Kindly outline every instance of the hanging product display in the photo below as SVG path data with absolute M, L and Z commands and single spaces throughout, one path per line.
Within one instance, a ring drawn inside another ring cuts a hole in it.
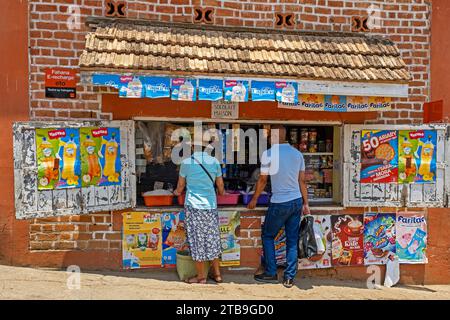
M 332 237 L 331 222 L 330 215 L 314 215 L 314 233 L 318 249 L 318 254 L 310 259 L 299 259 L 299 269 L 314 269 L 327 268 L 331 267 L 331 253 Z
M 361 134 L 361 183 L 395 183 L 398 179 L 398 132 L 394 130 L 363 130 Z
M 251 84 L 251 100 L 254 101 L 275 101 L 275 82 L 263 81 L 252 81 Z
M 332 242 L 332 264 L 335 266 L 339 266 L 364 265 L 364 249 L 363 245 L 364 237 L 363 215 L 331 215 L 331 222 L 333 235 Z
M 427 223 L 425 214 L 420 212 L 416 213 L 410 213 L 406 212 L 404 213 L 397 213 L 396 220 L 396 250 L 400 263 L 411 264 L 419 264 L 428 262 L 426 254 L 427 242 Z
M 184 251 L 188 249 L 184 220 L 185 220 L 185 215 L 184 211 L 178 212 L 162 213 L 161 217 L 162 229 L 162 265 L 165 267 L 172 267 L 176 266 L 176 255 L 177 251 Z
M 240 237 L 240 213 L 237 211 L 219 211 L 219 225 L 221 238 L 222 248 L 222 253 L 221 266 L 236 266 L 240 265 L 240 246 L 238 238 Z
M 198 100 L 218 101 L 223 99 L 223 80 L 209 79 L 199 79 L 198 90 Z
M 437 134 L 435 130 L 420 130 L 418 131 L 399 131 L 399 183 L 417 183 L 436 182 L 436 158 Z
M 173 78 L 171 81 L 171 90 L 172 88 L 171 98 L 172 100 L 185 101 L 195 101 L 196 99 L 197 82 L 196 79 L 180 78 Z
M 364 259 L 365 265 L 380 264 L 386 264 L 388 259 L 389 255 L 394 254 L 395 256 L 396 248 L 395 219 L 396 221 L 395 213 L 392 214 L 388 213 L 364 213 Z
M 249 81 L 245 80 L 226 80 L 225 79 L 224 84 L 225 101 L 238 102 L 244 102 L 248 101 L 249 93 Z
M 123 268 L 128 269 L 134 269 L 150 267 L 160 267 L 162 259 L 161 221 L 161 215 L 142 212 L 130 212 L 122 214 L 123 218 L 123 242 L 122 246 L 123 254 Z
M 38 173 L 38 190 L 57 189 L 80 187 L 80 177 L 81 173 L 80 166 L 80 144 L 79 129 L 71 128 L 64 128 L 62 129 L 36 129 L 36 142 Z

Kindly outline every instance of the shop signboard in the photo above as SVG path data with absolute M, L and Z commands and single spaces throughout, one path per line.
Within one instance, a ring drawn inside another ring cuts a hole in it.
M 225 80 L 224 83 L 224 88 L 225 96 L 224 94 L 225 101 L 234 102 L 247 102 L 249 97 L 249 81 L 247 80 Z
M 331 268 L 331 254 L 332 238 L 331 219 L 331 215 L 313 215 L 314 221 L 314 228 L 318 228 L 316 233 L 321 235 L 320 239 L 316 239 L 316 241 L 321 241 L 323 245 L 324 251 L 316 256 L 310 259 L 299 259 L 299 269 L 312 269 Z
M 145 96 L 145 88 L 143 82 L 143 78 L 138 76 L 131 76 L 125 75 L 120 77 L 119 96 L 119 97 L 126 98 L 141 98 Z
M 50 68 L 45 70 L 45 94 L 46 98 L 53 98 L 72 99 L 76 99 L 76 89 L 77 83 L 76 76 L 76 72 L 74 69 L 60 68 Z
M 162 267 L 176 267 L 176 255 L 177 251 L 184 251 L 188 249 L 185 227 L 185 214 L 184 210 L 179 212 L 168 212 L 162 213 L 161 217 L 162 229 Z
M 161 219 L 161 215 L 145 212 L 129 212 L 127 213 L 123 213 L 123 242 L 122 246 L 123 256 L 123 269 L 135 269 L 153 267 L 161 267 L 162 258 Z
M 223 80 L 211 79 L 199 79 L 198 92 L 198 99 L 201 100 L 214 101 L 223 100 Z
M 197 79 L 181 78 L 171 78 L 171 99 L 178 101 L 195 101 L 196 99 L 197 83 Z
M 275 84 L 276 95 L 276 99 L 279 103 L 288 104 L 297 104 L 298 102 L 298 82 L 276 81 Z
M 170 78 L 164 77 L 145 77 L 144 82 L 145 80 L 145 97 L 150 98 L 169 98 L 170 96 Z
M 52 128 L 42 128 L 36 129 L 36 143 L 38 174 L 38 190 L 73 188 L 80 187 L 80 144 L 79 129 L 73 128 L 62 128 L 58 129 Z
M 386 264 L 389 256 L 391 255 L 395 255 L 396 249 L 396 242 L 395 225 L 396 217 L 395 213 L 364 213 L 364 261 L 365 265 Z
M 437 134 L 436 130 L 421 130 L 411 131 L 403 130 L 399 132 L 399 183 L 427 183 L 436 181 L 436 162 Z
M 238 238 L 240 237 L 240 213 L 237 211 L 219 211 L 219 225 L 221 241 L 222 249 L 222 257 L 220 262 L 221 266 L 236 266 L 240 265 L 240 246 Z
M 92 127 L 81 127 L 80 132 L 81 157 L 82 187 L 96 186 L 121 185 L 121 171 L 120 148 L 120 128 Z
M 398 181 L 398 131 L 394 130 L 363 130 L 361 133 L 361 183 L 394 183 Z
M 220 100 L 222 101 L 213 101 L 211 105 L 211 118 L 216 119 L 238 119 L 239 117 L 239 103 L 235 102 L 231 102 Z
M 332 266 L 347 266 L 364 265 L 364 235 L 363 214 L 359 215 L 331 215 L 332 237 Z
M 399 258 L 399 262 L 405 264 L 423 264 L 428 262 L 426 254 L 427 244 L 427 223 L 425 213 L 419 212 L 416 213 L 412 212 L 399 212 L 396 216 L 396 251 Z
M 275 101 L 275 82 L 265 81 L 252 81 L 251 84 L 251 100 L 254 101 Z

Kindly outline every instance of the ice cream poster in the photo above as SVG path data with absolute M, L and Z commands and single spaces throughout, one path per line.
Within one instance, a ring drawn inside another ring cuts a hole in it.
M 140 98 L 144 97 L 145 89 L 143 82 L 141 78 L 142 77 L 134 76 L 122 76 L 120 77 L 119 90 L 119 97 L 130 98 Z
M 161 214 L 162 234 L 162 263 L 163 267 L 176 267 L 176 255 L 177 251 L 183 251 L 188 249 L 188 246 L 186 238 L 185 224 L 184 223 L 185 219 L 185 215 L 184 210 L 180 212 L 169 212 Z
M 359 215 L 331 215 L 332 235 L 332 266 L 347 266 L 364 265 L 364 237 L 363 214 Z
M 196 101 L 197 79 L 177 78 L 173 78 L 171 81 L 171 87 L 172 91 L 171 98 L 172 100 L 185 101 Z
M 299 269 L 310 269 L 331 268 L 331 254 L 332 238 L 331 219 L 331 215 L 313 215 L 314 221 L 314 231 L 318 245 L 318 254 L 312 258 L 308 259 L 299 259 Z
M 275 84 L 274 82 L 264 81 L 252 81 L 251 84 L 252 101 L 275 101 Z
M 120 148 L 120 128 L 115 128 L 85 127 L 80 129 L 81 160 L 82 174 L 82 187 L 94 186 L 121 185 L 121 171 Z
M 75 128 L 63 128 L 61 129 L 36 129 L 36 145 L 38 173 L 38 190 L 59 189 L 80 187 L 80 178 L 81 174 L 80 161 L 80 143 L 79 130 Z
M 221 241 L 222 249 L 222 258 L 220 262 L 221 266 L 236 266 L 240 265 L 240 246 L 239 242 L 238 237 L 240 237 L 240 213 L 236 211 L 219 211 L 219 225 Z
M 434 130 L 420 130 L 418 131 L 399 131 L 399 183 L 417 183 L 436 182 L 436 158 L 437 132 Z
M 411 264 L 422 264 L 428 262 L 426 254 L 427 242 L 427 225 L 426 218 L 424 213 L 397 213 L 396 220 L 396 250 L 400 263 Z
M 248 101 L 249 93 L 249 82 L 246 80 L 225 80 L 224 83 L 225 101 L 234 102 L 246 102 Z
M 395 254 L 396 250 L 396 234 L 395 225 L 396 217 L 395 213 L 364 213 L 364 259 L 365 265 L 382 264 L 386 264 L 390 254 Z
M 394 183 L 398 181 L 398 131 L 392 130 L 373 131 L 363 130 L 361 134 L 361 172 L 360 183 Z
M 281 103 L 292 104 L 297 104 L 298 102 L 298 86 L 297 82 L 293 82 L 277 81 L 279 82 L 275 82 L 276 98 L 277 101 Z
M 123 232 L 122 249 L 123 255 L 122 260 L 124 269 L 135 269 L 153 267 L 161 267 L 162 255 L 161 222 L 161 215 L 143 212 L 131 212 L 127 213 L 123 213 Z

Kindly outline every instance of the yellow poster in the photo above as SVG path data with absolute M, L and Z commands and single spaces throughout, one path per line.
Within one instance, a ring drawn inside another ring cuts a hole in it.
M 220 264 L 222 266 L 240 266 L 240 246 L 238 238 L 240 235 L 240 216 L 239 212 L 235 211 L 219 211 L 219 224 L 221 240 L 222 248 L 222 258 Z
M 162 249 L 161 218 L 160 214 L 156 214 L 144 212 L 130 212 L 126 213 L 123 213 L 123 243 L 122 247 L 123 255 L 123 268 L 128 269 L 135 269 L 153 267 L 161 267 L 162 255 Z

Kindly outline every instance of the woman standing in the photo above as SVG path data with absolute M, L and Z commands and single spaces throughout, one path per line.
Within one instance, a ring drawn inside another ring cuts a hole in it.
M 187 283 L 197 283 L 206 284 L 206 278 L 204 264 L 208 261 L 212 261 L 212 269 L 208 277 L 218 283 L 222 282 L 219 265 L 219 257 L 221 253 L 221 244 L 219 228 L 219 220 L 217 206 L 216 185 L 218 194 L 224 194 L 224 186 L 221 168 L 219 161 L 215 158 L 211 156 L 203 150 L 204 143 L 197 143 L 197 147 L 198 151 L 193 153 L 191 157 L 184 159 L 181 163 L 178 184 L 174 195 L 181 195 L 185 187 L 187 188 L 185 203 L 185 219 L 187 235 L 191 255 L 196 264 L 197 276 L 186 280 Z

